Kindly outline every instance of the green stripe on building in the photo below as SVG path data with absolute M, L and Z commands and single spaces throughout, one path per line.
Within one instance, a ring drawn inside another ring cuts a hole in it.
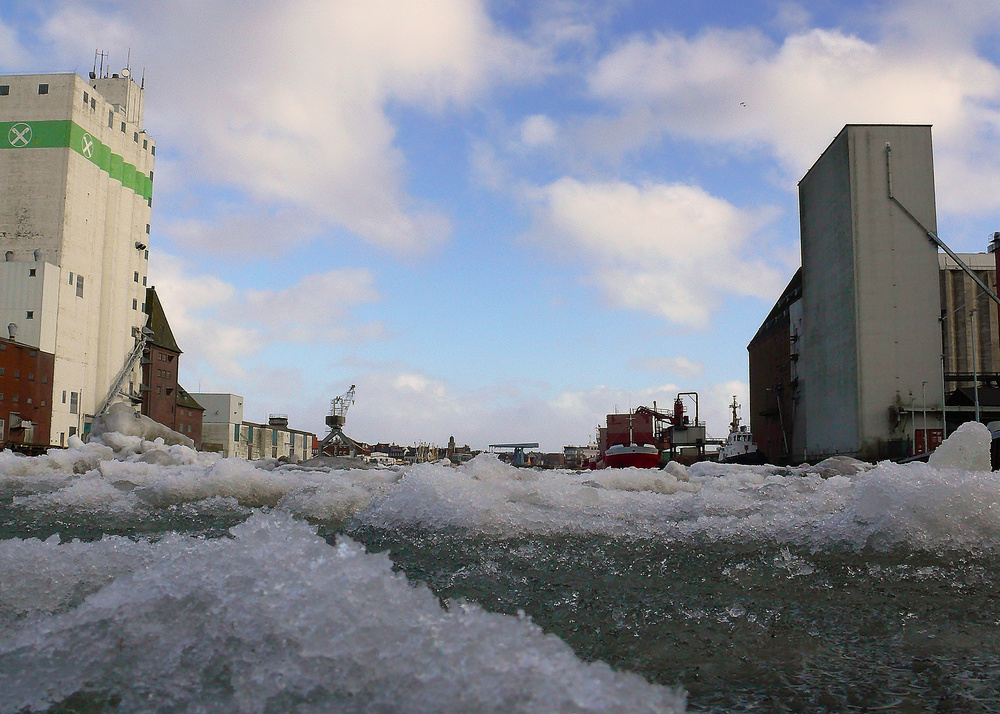
M 111 149 L 69 119 L 48 121 L 16 122 L 0 122 L 0 149 L 43 148 L 69 148 L 82 156 L 141 197 L 148 200 L 152 195 L 152 179 L 124 160 L 122 156 L 112 153 Z

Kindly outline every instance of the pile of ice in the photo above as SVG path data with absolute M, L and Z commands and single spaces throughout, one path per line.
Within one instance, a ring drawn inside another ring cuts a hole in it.
M 90 434 L 91 440 L 98 441 L 118 450 L 129 448 L 135 450 L 142 441 L 159 442 L 168 445 L 179 445 L 194 449 L 194 443 L 192 439 L 169 428 L 138 412 L 126 403 L 120 402 L 110 406 L 108 411 L 94 418 Z
M 513 468 L 486 453 L 457 468 L 440 464 L 420 464 L 400 469 L 332 468 L 227 459 L 132 435 L 127 445 L 108 432 L 87 445 L 76 439 L 70 448 L 31 458 L 0 453 L 0 512 L 22 522 L 35 518 L 72 523 L 88 518 L 106 528 L 142 530 L 153 519 L 168 523 L 176 514 L 241 519 L 262 508 L 273 508 L 337 530 L 350 523 L 390 530 L 399 528 L 458 531 L 475 536 L 510 538 L 574 535 L 683 540 L 699 539 L 886 548 L 900 543 L 922 548 L 1000 549 L 1000 478 L 989 471 L 988 433 L 972 423 L 956 431 L 927 463 L 869 465 L 841 457 L 803 468 L 709 464 L 653 470 L 631 468 L 586 472 Z
M 113 537 L 89 544 L 14 539 L 0 544 L 0 711 L 43 710 L 69 698 L 117 701 L 120 711 L 172 712 L 177 711 L 650 712 L 684 712 L 684 695 L 599 663 L 583 663 L 560 639 L 544 633 L 527 618 L 489 614 L 473 604 L 451 603 L 445 608 L 426 587 L 407 582 L 385 555 L 371 555 L 345 537 L 333 548 L 307 525 L 286 515 L 255 515 L 232 531 L 232 538 L 206 540 L 173 534 L 154 544 Z

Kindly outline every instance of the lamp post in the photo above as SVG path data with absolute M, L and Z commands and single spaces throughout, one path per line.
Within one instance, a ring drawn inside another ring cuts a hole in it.
M 922 418 L 923 422 L 922 426 L 923 436 L 923 443 L 924 453 L 929 453 L 929 447 L 927 431 L 927 421 L 926 398 L 926 387 L 928 383 L 926 380 L 922 382 L 922 409 L 923 413 Z
M 976 349 L 977 334 L 976 323 L 976 312 L 973 308 L 970 312 L 972 334 L 971 335 L 971 344 L 974 384 L 974 411 L 975 421 L 980 421 L 980 408 L 978 384 L 978 363 Z

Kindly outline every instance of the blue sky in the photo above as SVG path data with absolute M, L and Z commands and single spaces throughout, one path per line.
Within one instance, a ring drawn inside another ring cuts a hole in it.
M 710 435 L 725 435 L 727 402 L 736 394 L 748 415 L 746 345 L 799 262 L 796 183 L 846 122 L 933 124 L 939 232 L 957 251 L 980 251 L 1000 224 L 1000 55 L 1000 4 L 922 0 L 879 2 L 746 2 L 438 0 L 146 2 L 31 2 L 0 2 L 0 70 L 10 72 L 90 71 L 95 49 L 109 51 L 111 66 L 146 73 L 146 129 L 158 142 L 149 271 L 183 351 L 181 380 L 188 390 L 237 392 L 245 397 L 248 421 L 287 412 L 293 426 L 320 432 L 330 399 L 357 383 L 357 402 L 348 415 L 347 433 L 367 441 L 488 443 L 534 439 L 550 450 L 590 440 L 606 412 L 651 403 L 668 406 L 678 391 L 698 391 Z

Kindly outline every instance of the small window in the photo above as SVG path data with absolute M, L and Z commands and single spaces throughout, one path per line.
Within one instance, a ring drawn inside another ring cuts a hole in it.
M 133 139 L 135 143 L 138 143 L 138 132 L 134 132 Z
M 83 96 L 83 103 L 86 107 L 89 103 L 89 93 L 86 91 L 84 91 Z
M 5 373 L 5 369 L 1 367 L 0 368 L 0 376 L 4 376 Z
M 0 393 L 0 401 L 2 401 L 4 397 L 4 395 L 1 391 Z
M 162 388 L 159 384 L 156 388 L 157 394 L 161 394 L 162 392 Z
M 76 292 L 76 296 L 81 298 L 84 297 L 84 277 L 80 275 L 77 275 Z
M 79 393 L 74 391 L 70 393 L 70 403 L 69 410 L 71 414 L 77 414 L 79 410 Z
M 155 156 L 155 146 L 156 145 L 152 146 L 150 150 L 152 155 Z
M 66 390 L 63 390 L 62 393 L 62 403 L 65 404 L 67 400 L 67 394 Z
M 149 177 L 151 181 L 153 180 L 154 172 L 151 170 L 150 169 L 149 176 Z
M 142 281 L 142 285 L 145 286 L 147 285 L 147 277 L 145 276 L 143 276 Z
M 19 402 L 19 395 L 15 394 L 12 397 L 12 402 L 16 403 Z
M 34 381 L 34 375 L 33 373 L 29 373 L 28 378 L 29 381 Z
M 90 107 L 92 111 L 96 110 L 96 99 L 92 97 L 90 100 Z
M 46 405 L 46 402 L 47 401 L 43 400 L 40 403 L 40 405 L 43 409 Z
M 149 256 L 148 250 L 145 250 L 144 253 L 144 259 L 147 260 L 148 260 L 148 254 Z
M 133 298 L 132 303 L 132 308 L 133 310 L 137 310 L 138 306 L 137 299 Z
M 141 305 L 141 311 L 145 313 L 147 312 L 147 306 L 145 302 L 144 301 Z M 143 284 L 145 284 L 145 277 L 143 280 Z
M 144 139 L 143 142 L 143 149 L 148 149 L 148 140 Z
M 19 370 L 15 370 L 13 375 L 15 379 L 19 379 L 20 378 L 20 374 Z
M 149 235 L 150 233 L 150 224 L 146 224 L 145 229 L 146 234 Z
M 121 131 L 122 133 L 126 133 L 126 124 L 125 122 L 121 122 Z
M 69 436 L 71 437 L 77 434 L 77 427 L 73 426 L 69 426 Z
M 49 93 L 49 85 L 46 83 L 40 83 L 38 86 L 38 95 L 45 95 Z
M 10 92 L 10 90 L 9 85 L 3 84 L 5 85 L 0 85 L 0 96 L 9 96 Z
M 108 115 L 108 127 L 112 129 L 113 125 L 114 117 L 113 110 L 109 110 Z
M 152 199 L 150 196 L 147 200 L 147 206 L 150 207 L 151 207 L 152 203 Z
M 74 274 L 71 270 L 69 273 L 69 279 L 68 281 L 71 286 L 74 284 Z
M 138 283 L 139 281 L 139 275 L 138 271 L 134 271 L 134 282 Z
M 28 397 L 26 401 L 26 403 L 30 405 L 31 403 L 32 405 L 33 401 L 31 397 Z
M 33 268 L 29 268 L 29 277 L 36 277 L 37 275 L 37 269 Z
M 26 311 L 26 319 L 31 320 L 35 319 L 34 318 L 34 312 L 32 311 Z
M 48 383 L 48 379 L 47 376 L 43 376 L 41 380 L 43 384 L 47 384 Z

